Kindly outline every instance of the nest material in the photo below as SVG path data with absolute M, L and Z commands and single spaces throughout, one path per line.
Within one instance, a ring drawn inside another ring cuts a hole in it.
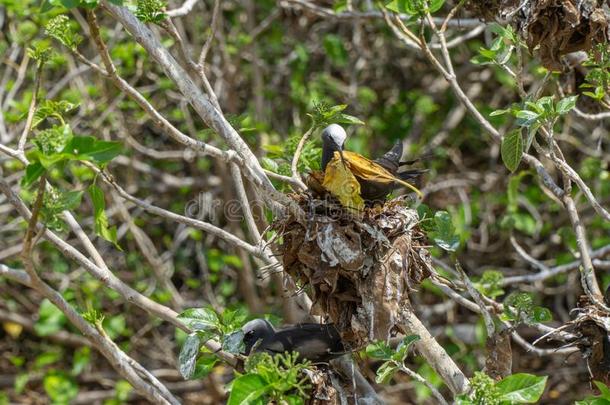
M 574 342 L 587 362 L 590 375 L 591 381 L 600 381 L 607 385 L 610 384 L 610 318 L 606 313 L 590 302 L 586 296 L 582 296 L 580 300 L 576 318 L 568 323 L 567 330 L 578 336 L 577 340 Z
M 520 0 L 492 0 L 476 1 L 468 2 L 468 8 L 481 18 L 489 21 L 507 19 L 517 27 L 530 50 L 537 52 L 543 66 L 551 70 L 564 70 L 565 66 L 561 62 L 561 56 L 578 51 L 590 51 L 596 44 L 609 42 L 608 24 L 610 18 L 604 10 L 603 0 L 532 0 L 524 2 Z
M 345 343 L 354 348 L 361 347 L 374 339 L 387 339 L 400 325 L 401 313 L 409 307 L 408 293 L 432 274 L 431 258 L 426 247 L 426 237 L 418 225 L 419 219 L 416 211 L 405 207 L 403 200 L 393 200 L 382 207 L 366 208 L 361 215 L 354 215 L 333 202 L 315 199 L 304 194 L 295 197 L 306 214 L 306 218 L 300 220 L 290 215 L 275 223 L 275 227 L 282 236 L 278 249 L 283 258 L 284 270 L 309 292 L 314 303 L 312 313 L 330 318 L 341 333 Z
M 310 396 L 306 403 L 309 405 L 337 405 L 341 403 L 340 393 L 344 390 L 334 378 L 330 370 L 326 368 L 315 368 L 313 369 L 305 369 L 305 372 L 309 377 L 311 384 Z

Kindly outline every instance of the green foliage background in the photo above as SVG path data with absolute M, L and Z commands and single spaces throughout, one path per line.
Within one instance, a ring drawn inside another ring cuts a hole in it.
M 496 146 L 422 55 L 401 45 L 381 19 L 344 20 L 326 19 L 269 1 L 222 1 L 219 26 L 207 57 L 207 71 L 225 113 L 268 170 L 290 176 L 290 162 L 300 138 L 331 106 L 343 106 L 341 119 L 349 134 L 347 148 L 373 158 L 385 153 L 397 139 L 404 139 L 409 158 L 422 158 L 418 165 L 429 170 L 425 176 L 425 210 L 438 271 L 450 277 L 442 263 L 460 262 L 481 292 L 518 310 L 505 312 L 505 318 L 527 326 L 519 330 L 528 337 L 536 335 L 527 325 L 551 321 L 556 326 L 571 319 L 569 313 L 582 293 L 577 268 L 535 284 L 504 283 L 504 278 L 539 271 L 515 252 L 518 245 L 546 267 L 566 266 L 578 257 L 575 237 L 566 214 L 559 203 L 542 190 L 533 171 L 520 163 L 521 155 L 532 147 L 532 133 L 543 125 L 552 128 L 566 158 L 606 208 L 610 199 L 608 120 L 585 120 L 571 112 L 575 106 L 590 113 L 604 111 L 608 87 L 608 47 L 591 51 L 585 64 L 589 73 L 578 88 L 568 89 L 573 72 L 549 72 L 523 48 L 525 87 L 543 86 L 538 98 L 522 101 L 515 80 L 502 66 L 517 66 L 515 48 L 523 46 L 513 30 L 491 25 L 483 33 L 450 49 L 460 82 L 481 112 L 508 135 Z M 218 312 L 233 311 L 291 321 L 279 286 L 267 277 L 257 278 L 259 262 L 211 235 L 149 214 L 128 204 L 129 220 L 122 215 L 115 198 L 83 161 L 109 170 L 130 194 L 176 213 L 185 213 L 191 203 L 206 197 L 218 202 L 203 218 L 240 236 L 247 234 L 239 215 L 228 215 L 223 205 L 235 198 L 228 168 L 221 162 L 185 150 L 157 130 L 147 114 L 107 80 L 84 65 L 70 49 L 97 63 L 101 63 L 85 28 L 84 10 L 97 2 L 47 0 L 43 2 L 0 0 L 0 51 L 4 140 L 22 129 L 40 76 L 39 105 L 27 150 L 30 167 L 1 154 L 0 175 L 20 187 L 20 195 L 30 203 L 36 198 L 34 184 L 44 171 L 54 191 L 46 197 L 43 221 L 75 246 L 79 245 L 60 217 L 61 210 L 71 209 L 88 235 L 98 235 L 94 242 L 115 274 L 143 294 L 178 311 L 210 305 Z M 93 349 L 49 338 L 59 332 L 77 333 L 61 312 L 48 301 L 6 279 L 0 277 L 0 375 L 0 401 L 28 402 L 39 396 L 55 403 L 67 403 L 89 391 L 106 391 L 105 404 L 125 403 L 131 390 Z M 167 379 L 180 383 L 177 360 L 187 336 L 129 304 L 69 260 L 48 242 L 40 241 L 35 259 L 39 273 L 82 313 L 103 313 L 103 329 L 122 348 L 150 369 L 175 371 Z M 112 18 L 98 9 L 103 36 L 120 76 L 141 92 L 173 125 L 190 136 L 226 149 L 222 139 L 202 123 L 158 65 Z M 483 368 L 485 331 L 479 316 L 447 302 L 438 288 L 425 282 L 412 300 L 448 352 L 470 376 Z M 543 400 L 550 404 L 559 397 L 577 399 L 590 395 L 586 365 L 576 357 L 540 357 L 515 345 L 514 371 L 549 376 Z M 232 371 L 207 354 L 191 367 L 202 383 L 184 401 L 217 401 L 217 388 L 232 378 Z M 0 258 L 7 267 L 23 267 L 12 248 L 20 243 L 26 225 L 3 199 L 0 204 Z M 173 20 L 195 55 L 211 33 L 212 1 L 200 1 L 191 15 Z M 610 246 L 610 224 L 593 211 L 580 190 L 573 191 L 592 250 Z M 129 3 L 139 19 L 150 24 L 162 24 L 166 17 L 163 4 L 153 0 Z M 319 169 L 320 144 L 317 130 L 301 155 L 300 172 Z M 399 392 L 400 398 L 420 403 L 433 400 L 427 387 L 415 382 Z M 405 362 L 437 387 L 443 383 L 423 360 L 411 355 Z M 134 228 L 143 231 L 162 261 L 151 264 L 134 236 Z M 608 253 L 596 257 L 602 287 L 610 283 Z M 176 55 L 180 52 L 174 39 L 158 28 L 163 44 Z M 321 2 L 339 12 L 345 11 L 346 1 Z M 165 274 L 182 298 L 178 303 L 160 274 Z M 395 385 L 409 380 L 402 374 L 390 374 L 386 380 Z M 24 315 L 30 326 L 11 320 L 9 313 Z M 444 15 L 443 2 L 432 2 L 430 10 Z M 372 373 L 380 369 L 375 359 L 365 361 Z M 256 213 L 261 222 L 272 215 L 261 209 Z M 287 184 L 274 180 L 277 189 L 289 191 Z M 397 1 L 394 10 L 410 12 Z

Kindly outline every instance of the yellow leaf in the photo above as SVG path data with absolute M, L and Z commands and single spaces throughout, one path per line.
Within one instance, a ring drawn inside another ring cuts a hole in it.
M 423 198 L 421 191 L 414 186 L 396 177 L 380 165 L 359 154 L 348 151 L 344 151 L 343 156 L 348 165 L 350 170 L 355 176 L 367 181 L 372 181 L 383 184 L 387 184 L 392 182 L 396 182 L 407 187 L 417 193 L 420 198 Z M 335 152 L 335 160 L 339 152 Z
M 17 339 L 20 335 L 21 334 L 23 329 L 22 325 L 15 323 L 7 321 L 2 323 L 4 331 L 14 339 Z
M 340 201 L 342 205 L 348 208 L 360 211 L 364 208 L 364 202 L 360 194 L 360 185 L 354 175 L 341 159 L 339 153 L 335 152 L 333 159 L 328 164 L 325 170 L 322 186 Z

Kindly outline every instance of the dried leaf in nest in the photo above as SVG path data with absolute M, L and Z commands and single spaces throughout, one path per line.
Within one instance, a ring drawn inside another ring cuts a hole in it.
M 307 373 L 311 383 L 311 388 L 309 392 L 309 398 L 306 403 L 309 405 L 337 405 L 341 403 L 341 399 L 338 394 L 332 374 L 328 369 L 316 368 L 312 370 L 310 369 L 304 371 Z
M 587 362 L 591 380 L 601 381 L 605 384 L 610 384 L 610 319 L 609 315 L 592 304 L 585 295 L 581 299 L 577 317 L 572 321 L 569 322 L 569 331 L 578 336 L 578 339 L 574 342 Z
M 476 16 L 486 21 L 494 21 L 499 18 L 503 18 L 520 5 L 520 0 L 471 0 L 466 3 L 466 8 L 472 12 Z
M 487 339 L 486 346 L 487 355 L 485 363 L 485 373 L 495 380 L 498 381 L 512 373 L 512 360 L 511 337 L 511 330 L 507 328 L 496 332 Z
M 577 1 L 573 0 L 538 0 L 537 2 L 533 2 L 524 26 L 526 33 L 526 42 L 532 52 L 537 46 L 542 65 L 551 70 L 562 70 L 563 68 L 560 57 L 569 53 L 582 50 L 588 51 L 597 43 L 607 42 L 608 21 L 601 3 L 596 0 Z
M 306 184 L 308 189 L 312 191 L 316 197 L 323 197 L 327 192 L 322 185 L 324 181 L 324 171 L 312 171 L 306 178 Z
M 364 253 L 362 250 L 361 240 L 359 234 L 353 228 L 348 226 L 342 227 L 333 222 L 329 222 L 320 227 L 318 233 L 316 240 L 319 248 L 323 255 L 323 260 L 332 267 L 339 265 L 343 270 L 354 271 L 360 269 L 364 262 Z
M 423 280 L 431 275 L 431 259 L 426 247 L 427 239 L 418 226 L 419 219 L 416 211 L 403 206 L 401 201 L 390 201 L 380 208 L 365 208 L 357 218 L 350 214 L 347 210 L 329 201 L 317 200 L 307 196 L 301 196 L 299 202 L 306 214 L 306 221 L 291 216 L 278 221 L 274 226 L 282 236 L 277 252 L 283 255 L 284 270 L 306 288 L 314 303 L 312 312 L 329 318 L 339 329 L 345 342 L 354 348 L 362 347 L 373 339 L 386 339 L 398 329 L 402 311 L 409 307 L 408 293 L 416 288 Z
M 526 2 L 519 0 L 472 0 L 465 4 L 467 8 L 477 16 L 487 21 L 498 21 L 508 19 L 525 40 L 530 50 L 537 52 L 543 66 L 550 70 L 564 70 L 564 66 L 561 62 L 561 56 L 578 51 L 590 51 L 594 45 L 608 42 L 608 17 L 604 10 L 604 0 L 534 0 Z

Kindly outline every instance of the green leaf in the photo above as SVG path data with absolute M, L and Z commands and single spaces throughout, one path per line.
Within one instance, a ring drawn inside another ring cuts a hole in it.
M 60 0 L 60 2 L 64 7 L 68 9 L 75 8 L 79 6 L 79 0 Z
M 514 291 L 506 297 L 503 303 L 504 315 L 507 319 L 519 322 L 531 323 L 533 320 L 533 312 L 535 307 L 533 302 L 533 298 L 530 293 Z
M 439 10 L 444 4 L 444 0 L 393 0 L 385 5 L 386 8 L 394 12 L 399 13 L 403 13 L 411 15 L 422 15 L 426 12 L 433 13 Z
M 110 141 L 103 141 L 91 136 L 73 136 L 70 125 L 58 125 L 40 132 L 33 141 L 38 150 L 33 151 L 28 154 L 29 159 L 33 162 L 39 162 L 45 168 L 49 168 L 53 165 L 62 161 L 71 160 L 84 160 L 91 161 L 99 165 L 104 165 L 121 153 L 122 149 L 121 143 Z
M 222 342 L 222 349 L 230 353 L 236 354 L 244 352 L 245 347 L 243 342 L 244 334 L 242 330 L 238 329 L 226 335 L 223 335 Z
M 234 310 L 229 309 L 225 309 L 220 316 L 221 322 L 224 328 L 223 331 L 233 331 L 242 327 L 245 322 L 248 316 L 247 312 L 244 308 L 240 307 Z M 238 257 L 230 255 L 224 255 L 223 258 L 226 264 L 231 264 L 235 267 L 240 268 L 242 264 Z
M 39 308 L 38 319 L 34 325 L 34 328 L 37 334 L 41 336 L 46 336 L 57 332 L 63 329 L 63 327 L 67 321 L 65 316 L 62 311 L 53 304 L 48 299 L 44 299 L 41 303 Z
M 211 308 L 191 308 L 182 312 L 178 317 L 183 322 L 191 329 L 197 331 L 220 331 L 222 326 L 216 312 Z
M 445 0 L 430 0 L 428 1 L 429 7 L 429 11 L 431 14 L 434 13 L 442 8 L 443 5 Z
M 114 244 L 117 249 L 122 250 L 117 241 L 117 235 L 115 226 L 108 228 L 108 219 L 105 212 L 105 202 L 104 195 L 101 189 L 94 184 L 92 184 L 88 189 L 94 208 L 94 226 L 96 234 L 108 241 Z
M 127 333 L 127 328 L 126 319 L 124 315 L 120 314 L 115 316 L 108 317 L 103 321 L 103 325 L 104 329 L 107 333 L 111 339 L 115 339 Z
M 420 336 L 416 335 L 409 335 L 404 337 L 397 347 L 396 352 L 391 358 L 396 361 L 403 362 L 407 356 L 409 347 L 416 341 L 420 340 Z
M 191 378 L 194 379 L 201 379 L 208 375 L 211 372 L 218 361 L 218 359 L 216 356 L 208 354 L 203 354 L 197 361 L 195 366 L 195 370 Z
M 25 388 L 25 387 L 29 381 L 30 374 L 26 372 L 24 373 L 20 373 L 15 376 L 14 386 L 14 390 L 16 394 L 21 394 Z
M 574 405 L 610 405 L 610 400 L 605 399 L 603 398 L 599 398 L 590 396 L 590 397 L 585 398 L 585 400 L 581 401 L 575 401 Z
M 367 346 L 365 351 L 368 357 L 375 359 L 382 359 L 386 360 L 390 359 L 393 354 L 394 354 L 394 350 L 389 346 L 387 342 L 383 341 L 378 341 L 367 345 Z
M 167 15 L 163 12 L 166 6 L 166 2 L 162 0 L 138 0 L 136 9 L 135 14 L 137 18 L 143 22 L 148 23 L 159 23 L 166 19 Z
M 340 113 L 337 118 L 333 121 L 337 123 L 356 125 L 365 125 L 365 122 L 356 117 L 346 114 Z
M 559 115 L 563 115 L 567 113 L 575 107 L 577 98 L 578 98 L 578 95 L 574 95 L 576 96 L 571 96 L 564 98 L 557 103 L 556 107 L 556 111 Z
M 502 401 L 508 401 L 513 404 L 518 403 L 534 403 L 538 401 L 544 391 L 548 376 L 539 376 L 522 373 L 518 373 L 506 377 L 496 384 L 496 386 L 500 391 Z
M 82 373 L 86 366 L 90 363 L 91 359 L 91 347 L 83 347 L 76 350 L 73 357 L 73 362 L 72 366 L 71 375 L 77 376 Z
M 46 99 L 42 100 L 36 110 L 32 124 L 33 129 L 36 127 L 46 119 L 50 117 L 53 117 L 63 122 L 63 115 L 77 107 L 77 105 L 69 102 L 65 100 L 55 101 Z
M 63 152 L 66 146 L 72 138 L 73 136 L 70 126 L 66 124 L 57 125 L 39 132 L 33 141 L 39 151 L 46 156 L 52 157 L 54 155 Z
M 183 345 L 180 352 L 178 360 L 179 360 L 179 370 L 181 374 L 184 379 L 190 379 L 193 375 L 195 371 L 196 362 L 199 352 L 201 343 L 201 339 L 197 333 L 193 333 L 188 336 Z
M 62 210 L 73 210 L 81 204 L 82 196 L 84 192 L 81 190 L 77 191 L 71 191 L 62 193 L 61 200 L 61 204 Z
M 34 163 L 30 163 L 26 168 L 24 177 L 22 179 L 21 185 L 24 187 L 28 187 L 36 181 L 46 170 L 39 161 Z
M 459 246 L 460 241 L 459 237 L 456 233 L 449 213 L 445 211 L 436 211 L 434 218 L 435 229 L 432 233 L 433 239 L 436 244 L 443 249 L 450 252 L 456 251 Z
M 516 170 L 522 158 L 523 154 L 523 141 L 520 130 L 515 130 L 504 136 L 502 140 L 501 147 L 501 156 L 504 163 L 507 168 L 512 172 Z
M 45 376 L 43 380 L 43 386 L 45 391 L 50 398 L 53 404 L 68 404 L 78 395 L 78 385 L 67 373 L 59 371 L 51 370 Z
M 419 15 L 423 13 L 425 6 L 424 0 L 394 0 L 384 6 L 388 9 L 397 13 L 403 13 L 411 15 Z
M 267 392 L 270 387 L 262 376 L 258 374 L 247 374 L 237 378 L 233 381 L 230 395 L 228 400 L 227 405 L 237 405 L 260 404 L 266 403 L 261 399 Z
M 539 106 L 539 107 L 538 111 L 542 111 L 547 117 L 552 115 L 555 113 L 555 109 L 553 104 L 554 98 L 553 96 L 546 96 L 541 98 L 535 103 Z
M 504 277 L 503 273 L 495 270 L 486 270 L 481 277 L 478 282 L 475 283 L 475 288 L 488 297 L 495 298 L 505 293 L 501 286 L 501 282 L 503 281 Z
M 54 6 L 51 4 L 50 0 L 44 0 L 41 2 L 40 11 L 41 13 L 45 13 L 53 9 Z
M 499 109 L 501 110 L 496 110 L 490 113 L 490 116 L 497 116 L 505 114 L 510 112 L 510 109 Z
M 122 150 L 122 147 L 120 142 L 98 140 L 97 138 L 89 136 L 75 136 L 70 141 L 63 152 L 72 154 L 83 160 L 90 160 L 98 164 L 103 164 L 107 163 L 120 154 Z
M 524 151 L 526 154 L 528 152 L 540 126 L 540 124 L 536 123 L 528 127 L 528 131 L 527 138 L 525 146 Z
M 47 22 L 45 26 L 46 34 L 54 38 L 71 50 L 75 50 L 83 38 L 72 29 L 69 19 L 66 15 L 58 15 Z
M 36 356 L 34 364 L 35 364 L 35 368 L 40 369 L 51 364 L 58 362 L 63 357 L 61 351 L 46 351 L 37 356 Z
M 456 397 L 456 401 L 455 404 L 458 405 L 477 405 L 470 400 L 466 394 L 463 394 Z
M 610 400 L 610 390 L 607 385 L 599 381 L 595 380 L 593 382 L 600 392 L 600 397 L 605 399 Z
M 528 127 L 535 123 L 540 117 L 539 113 L 529 110 L 519 110 L 513 114 L 518 118 L 517 125 L 522 126 Z
M 538 306 L 533 308 L 533 318 L 535 322 L 547 322 L 552 321 L 553 317 L 551 311 L 547 308 Z
M 375 382 L 379 384 L 389 382 L 389 381 L 399 369 L 392 361 L 387 361 L 380 366 L 376 373 Z
M 120 405 L 127 403 L 129 395 L 134 389 L 128 381 L 124 380 L 120 380 L 115 383 L 114 389 L 115 393 L 115 397 L 119 402 Z

